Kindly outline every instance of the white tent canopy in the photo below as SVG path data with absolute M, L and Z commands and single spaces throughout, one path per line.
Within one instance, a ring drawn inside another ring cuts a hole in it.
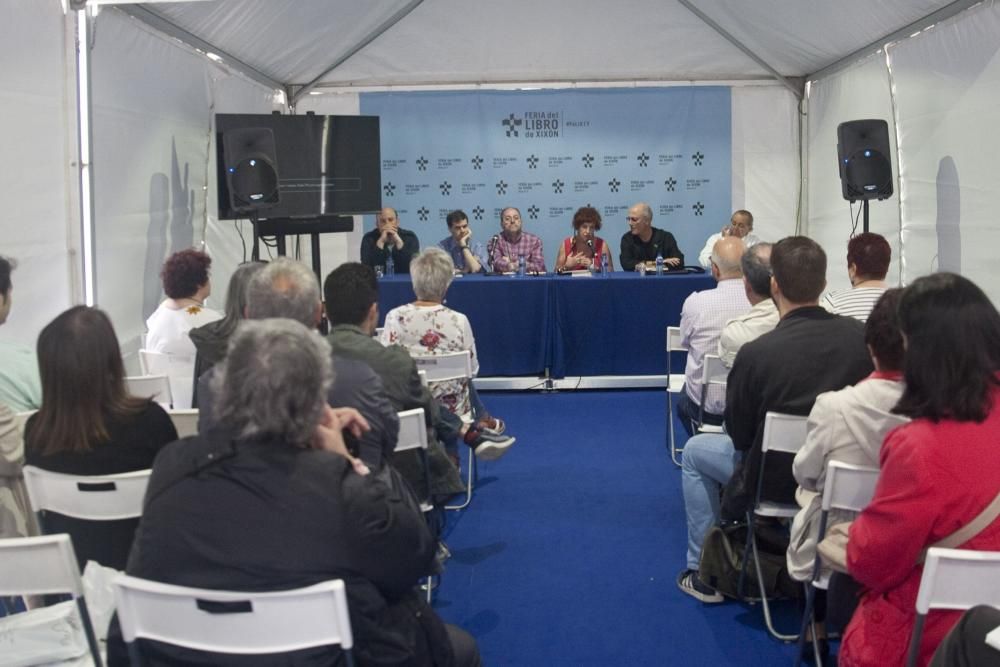
M 171 249 L 204 243 L 214 258 L 215 306 L 232 269 L 243 257 L 250 226 L 216 219 L 212 114 L 285 112 L 358 113 L 358 92 L 375 89 L 691 85 L 712 82 L 732 86 L 732 205 L 754 211 L 759 236 L 774 239 L 797 231 L 817 238 L 830 253 L 829 285 L 846 286 L 843 252 L 851 227 L 849 205 L 841 198 L 836 163 L 836 125 L 849 119 L 884 118 L 890 125 L 897 194 L 872 206 L 871 227 L 894 243 L 892 280 L 906 281 L 939 267 L 962 271 L 997 298 L 1000 285 L 988 268 L 1000 231 L 991 214 L 998 192 L 991 168 L 1000 140 L 990 129 L 1000 106 L 1000 10 L 991 2 L 908 0 L 822 2 L 818 0 L 676 0 L 460 2 L 456 0 L 206 0 L 107 6 L 89 20 L 90 96 L 93 181 L 93 245 L 97 304 L 110 312 L 122 342 L 135 341 L 160 294 L 156 266 Z M 3 218 L 4 255 L 18 258 L 15 309 L 2 335 L 30 344 L 52 316 L 83 297 L 83 211 L 89 208 L 79 181 L 77 13 L 63 10 L 70 0 L 0 0 L 5 17 L 0 48 L 5 66 L 0 76 L 8 158 L 0 167 L 0 194 L 14 208 Z M 356 256 L 360 232 L 324 238 L 324 269 Z

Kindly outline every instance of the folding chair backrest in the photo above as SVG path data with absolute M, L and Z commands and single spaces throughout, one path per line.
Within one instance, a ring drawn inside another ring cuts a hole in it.
M 148 350 L 139 350 L 140 360 L 144 375 L 166 375 L 169 379 L 171 390 L 171 403 L 175 406 L 181 408 L 193 408 L 192 402 L 194 383 L 195 359 L 194 355 L 161 353 Z
M 167 354 L 144 349 L 139 350 L 140 369 L 144 375 L 167 375 L 169 367 L 169 357 Z
M 471 361 L 471 353 L 467 350 L 438 355 L 414 355 L 413 358 L 419 370 L 425 371 L 428 382 L 432 383 L 452 380 L 472 378 Z
M 399 452 L 414 449 L 426 449 L 428 445 L 427 432 L 425 421 L 425 414 L 423 408 L 417 408 L 409 410 L 398 412 L 400 426 L 398 440 L 394 451 Z
M 30 502 L 35 512 L 52 511 L 71 517 L 85 520 L 104 521 L 127 519 L 141 516 L 143 499 L 151 471 L 147 470 L 104 476 L 76 476 L 46 471 L 34 466 L 24 466 L 23 473 Z
M 666 329 L 666 352 L 684 352 L 688 351 L 688 348 L 682 345 L 680 328 L 675 326 L 668 326 Z
M 837 461 L 831 461 L 827 467 L 821 508 L 824 512 L 833 509 L 856 511 L 861 511 L 871 502 L 879 476 L 879 469 L 845 463 Z
M 918 614 L 925 614 L 932 609 L 966 610 L 981 603 L 1000 607 L 1000 552 L 991 552 L 941 548 L 935 547 L 928 550 L 917 596 L 916 609 Z
M 130 376 L 125 378 L 126 386 L 131 395 L 144 398 L 150 398 L 163 405 L 169 407 L 173 402 L 170 383 L 166 374 L 156 375 Z
M 124 640 L 133 652 L 135 639 L 146 638 L 196 650 L 238 654 L 282 653 L 321 646 L 338 645 L 347 651 L 354 647 L 344 585 L 341 580 L 333 580 L 294 590 L 271 592 L 246 592 L 218 591 L 178 586 L 140 579 L 122 574 L 114 580 L 118 615 Z
M 718 355 L 706 354 L 703 358 L 703 386 L 714 385 L 726 385 L 730 369 L 725 366 Z
M 807 417 L 774 412 L 766 412 L 762 446 L 762 452 L 773 451 L 780 451 L 795 454 L 805 442 L 807 431 Z
M 68 593 L 76 597 L 83 595 L 83 588 L 77 562 L 69 536 L 64 534 L 23 538 L 11 538 L 0 540 L 0 596 L 61 594 Z
M 428 386 L 427 371 L 425 370 L 418 370 L 418 374 L 422 385 L 424 386 Z
M 180 438 L 198 434 L 199 409 L 174 409 L 167 411 Z

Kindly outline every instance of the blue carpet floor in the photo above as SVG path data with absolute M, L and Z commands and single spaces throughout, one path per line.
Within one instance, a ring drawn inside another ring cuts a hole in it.
M 683 567 L 686 535 L 679 469 L 671 463 L 665 446 L 664 391 L 580 391 L 559 393 L 491 393 L 483 397 L 491 412 L 503 417 L 518 441 L 504 459 L 480 465 L 479 481 L 470 508 L 449 514 L 445 538 L 453 554 L 434 603 L 444 620 L 462 626 L 476 637 L 487 666 L 611 665 L 790 665 L 794 649 L 767 636 L 760 608 L 733 602 L 709 606 L 680 593 L 674 579 Z M 777 610 L 778 629 L 798 628 L 794 604 L 784 603 Z

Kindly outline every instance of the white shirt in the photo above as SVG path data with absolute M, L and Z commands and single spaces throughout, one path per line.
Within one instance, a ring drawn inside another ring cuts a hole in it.
M 728 321 L 723 328 L 719 339 L 718 354 L 725 366 L 731 368 L 739 350 L 743 345 L 774 329 L 780 319 L 778 311 L 772 299 L 768 298 L 755 305 L 747 312 Z
M 717 353 L 720 334 L 726 322 L 750 310 L 751 306 L 746 296 L 743 281 L 737 278 L 721 280 L 714 289 L 692 293 L 685 301 L 682 309 L 680 327 L 682 343 L 688 348 L 687 363 L 685 371 L 685 389 L 690 399 L 700 406 L 704 355 Z M 711 387 L 706 397 L 705 411 L 714 414 L 723 414 L 725 406 L 725 393 L 723 387 Z
M 823 298 L 820 305 L 832 313 L 855 318 L 865 323 L 875 304 L 888 287 L 858 287 L 860 288 L 845 289 L 827 293 Z
M 146 340 L 145 349 L 156 352 L 174 355 L 189 356 L 193 359 L 196 352 L 195 347 L 188 334 L 189 330 L 222 318 L 221 314 L 213 310 L 196 306 L 192 306 L 177 310 L 168 308 L 164 301 L 146 321 L 148 331 Z
M 711 235 L 708 239 L 704 247 L 699 255 L 699 262 L 701 266 L 707 269 L 711 264 L 711 254 L 716 242 L 723 238 L 721 232 Z M 751 233 L 742 238 L 747 249 L 760 242 L 760 239 Z

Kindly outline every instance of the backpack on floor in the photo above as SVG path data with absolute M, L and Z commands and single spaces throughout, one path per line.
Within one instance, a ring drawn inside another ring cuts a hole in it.
M 713 526 L 706 535 L 703 544 L 699 567 L 699 577 L 703 583 L 725 596 L 736 599 L 760 599 L 761 595 L 757 582 L 752 550 L 749 554 L 742 596 L 738 589 L 747 537 L 747 527 L 745 522 L 721 526 Z M 762 524 L 757 527 L 757 544 L 765 590 L 768 599 L 799 597 L 801 586 L 791 579 L 787 571 L 786 555 L 789 539 L 787 532 L 782 527 L 772 524 Z

